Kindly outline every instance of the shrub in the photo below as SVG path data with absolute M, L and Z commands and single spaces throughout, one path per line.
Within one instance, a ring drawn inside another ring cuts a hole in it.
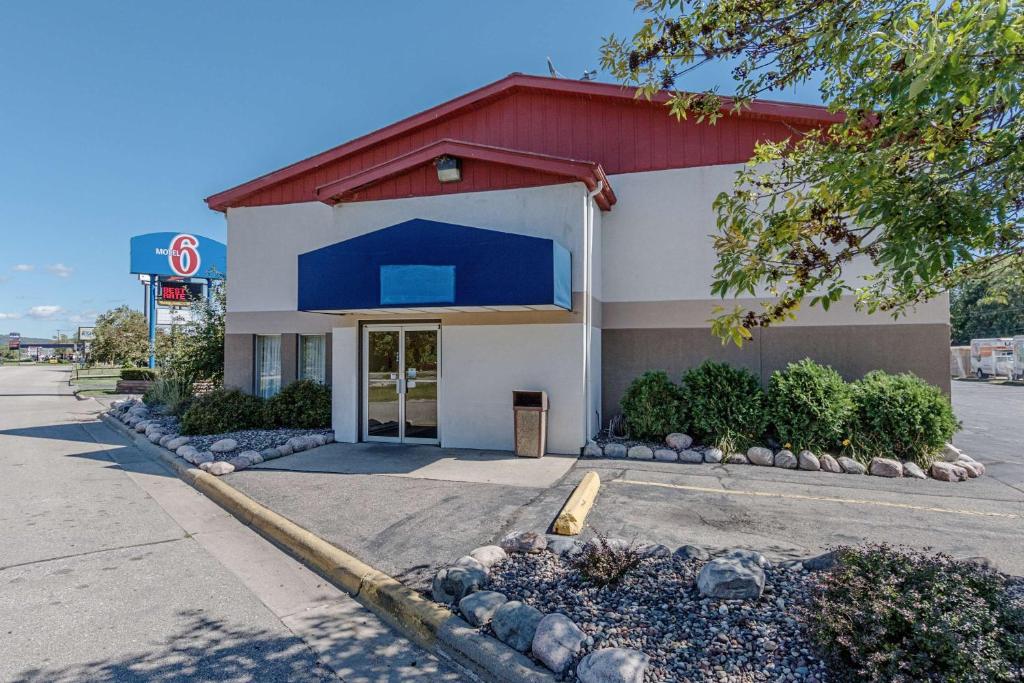
M 768 420 L 765 405 L 765 396 L 756 376 L 746 369 L 732 367 L 725 363 L 707 361 L 683 374 L 683 398 L 693 435 L 705 443 L 713 444 L 727 453 L 742 450 L 759 442 L 765 431 Z
M 772 374 L 767 394 L 767 402 L 769 419 L 781 443 L 790 444 L 794 451 L 805 449 L 819 451 L 834 447 L 845 437 L 854 410 L 850 387 L 837 372 L 830 367 L 818 364 L 808 358 L 796 363 L 790 363 L 784 371 L 777 371 Z
M 639 439 L 660 440 L 670 433 L 685 430 L 685 420 L 680 388 L 672 382 L 667 373 L 663 371 L 649 371 L 633 380 L 620 401 L 623 417 L 631 437 Z
M 125 380 L 146 381 L 152 381 L 157 379 L 157 373 L 155 370 L 147 368 L 125 368 L 120 371 L 120 377 Z
M 269 419 L 275 426 L 310 429 L 330 427 L 331 421 L 331 392 L 329 387 L 312 380 L 298 380 L 283 388 L 281 392 L 269 399 L 267 403 L 267 411 Z
M 855 456 L 862 460 L 878 457 L 889 457 L 901 460 L 911 460 L 926 469 L 940 448 L 950 440 L 959 427 L 948 398 L 937 388 L 910 373 L 893 375 L 880 371 L 874 371 L 852 385 L 855 408 L 852 425 Z
M 613 544 L 603 535 L 597 534 L 594 540 L 584 545 L 581 551 L 571 558 L 570 566 L 581 574 L 582 578 L 600 588 L 616 585 L 625 575 L 638 566 L 642 558 L 635 544 L 621 545 Z
M 975 563 L 952 561 L 947 555 L 933 555 L 881 545 L 874 545 L 856 549 L 840 548 L 837 552 L 838 564 L 830 570 L 816 598 L 811 624 L 813 635 L 835 668 L 849 679 L 884 682 L 943 681 L 1019 681 L 1024 665 L 1024 615 L 1007 594 L 1004 577 Z
M 143 402 L 150 406 L 157 405 L 162 405 L 167 413 L 180 416 L 185 412 L 191 403 L 193 393 L 192 384 L 183 378 L 169 377 L 161 377 L 144 393 Z
M 266 403 L 261 397 L 245 394 L 237 390 L 218 389 L 194 398 L 182 417 L 181 428 L 183 434 L 214 434 L 249 429 L 265 428 L 269 426 L 266 416 Z

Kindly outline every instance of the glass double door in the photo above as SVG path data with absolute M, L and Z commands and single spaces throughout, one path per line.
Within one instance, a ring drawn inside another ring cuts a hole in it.
M 363 331 L 363 440 L 377 441 L 439 444 L 438 421 L 438 384 L 440 375 L 439 324 L 410 324 L 406 325 L 366 325 Z

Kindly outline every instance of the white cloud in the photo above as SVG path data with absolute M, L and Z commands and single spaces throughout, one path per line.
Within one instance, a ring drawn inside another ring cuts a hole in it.
M 22 272 L 29 272 L 34 270 L 35 266 L 30 264 L 18 264 L 13 267 L 13 271 Z
M 20 314 L 14 313 L 8 313 L 0 312 L 0 320 L 13 320 L 21 318 Z
M 56 263 L 51 265 L 47 266 L 47 270 L 58 277 L 65 278 L 70 277 L 74 269 L 65 265 L 62 263 Z
M 30 317 L 40 319 L 44 319 L 51 318 L 63 312 L 63 308 L 55 305 L 42 305 L 33 307 L 26 313 Z

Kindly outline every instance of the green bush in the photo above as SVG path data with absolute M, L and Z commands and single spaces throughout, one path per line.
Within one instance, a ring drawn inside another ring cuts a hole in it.
M 648 371 L 632 381 L 619 403 L 630 436 L 637 439 L 662 440 L 668 433 L 685 430 L 685 419 L 680 388 L 672 382 L 667 373 L 663 371 Z
M 927 468 L 940 448 L 950 440 L 959 427 L 948 398 L 937 388 L 910 373 L 893 375 L 880 371 L 873 371 L 852 385 L 855 410 L 852 423 L 853 453 L 859 459 L 866 461 L 873 457 L 887 457 L 903 460 L 912 460 L 923 468 Z
M 818 364 L 808 358 L 796 363 L 790 363 L 784 371 L 777 371 L 772 374 L 767 394 L 768 416 L 781 444 L 788 444 L 794 450 L 822 451 L 835 447 L 846 437 L 850 420 L 853 414 L 853 402 L 850 387 L 837 372 L 830 367 Z
M 157 379 L 157 373 L 155 370 L 147 368 L 125 368 L 121 370 L 120 375 L 121 379 L 128 380 L 133 380 L 152 381 Z
M 280 393 L 267 400 L 267 412 L 270 420 L 275 426 L 306 429 L 329 428 L 331 423 L 331 392 L 329 387 L 312 380 L 298 380 L 283 388 Z
M 707 361 L 683 374 L 682 386 L 685 409 L 689 417 L 689 425 L 693 436 L 704 443 L 714 445 L 727 453 L 743 450 L 758 443 L 766 430 L 768 419 L 765 404 L 765 395 L 756 376 L 746 369 L 733 367 L 725 363 Z
M 951 681 L 1021 681 L 1024 674 L 1024 614 L 1007 595 L 1005 579 L 996 572 L 973 563 L 952 561 L 947 555 L 932 555 L 880 545 L 842 549 L 837 550 L 837 564 L 826 576 L 816 600 L 811 622 L 813 636 L 844 680 L 884 682 Z
M 270 426 L 266 413 L 266 403 L 261 397 L 245 394 L 236 389 L 219 389 L 194 398 L 182 416 L 181 429 L 183 434 L 214 434 L 241 430 L 266 428 Z
M 143 402 L 150 406 L 161 405 L 168 414 L 182 416 L 190 405 L 193 397 L 193 389 L 191 383 L 182 378 L 172 377 L 161 377 L 146 391 L 143 397 Z

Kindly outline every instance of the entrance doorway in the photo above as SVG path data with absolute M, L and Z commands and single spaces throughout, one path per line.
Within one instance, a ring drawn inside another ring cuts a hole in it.
M 362 438 L 367 441 L 439 444 L 438 417 L 438 386 L 440 375 L 439 324 L 408 324 L 404 325 L 368 325 L 363 328 L 363 411 Z

